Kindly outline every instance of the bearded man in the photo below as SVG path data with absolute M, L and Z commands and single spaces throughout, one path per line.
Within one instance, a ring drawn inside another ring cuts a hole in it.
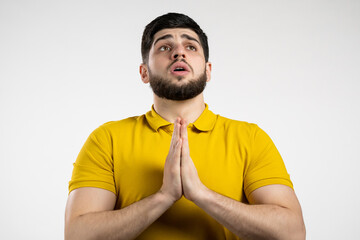
M 207 37 L 195 21 L 183 14 L 169 13 L 157 18 L 147 25 L 144 31 L 142 41 L 142 54 L 143 62 L 140 66 L 141 79 L 145 83 L 149 83 L 154 93 L 154 103 L 151 110 L 143 115 L 106 123 L 95 130 L 89 137 L 80 152 L 74 166 L 72 178 L 69 184 L 69 194 L 65 216 L 65 239 L 72 239 L 201 239 L 305 239 L 305 229 L 300 205 L 294 192 L 292 184 L 280 154 L 267 134 L 256 125 L 245 122 L 233 120 L 214 114 L 204 102 L 203 91 L 211 76 L 211 67 Z

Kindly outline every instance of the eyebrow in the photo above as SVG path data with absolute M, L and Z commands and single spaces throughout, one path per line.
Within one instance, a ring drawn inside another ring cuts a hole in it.
M 181 38 L 184 38 L 190 40 L 195 41 L 200 45 L 201 45 L 197 39 L 187 34 L 183 34 L 182 33 Z M 162 40 L 171 38 L 175 38 L 170 34 L 167 34 L 163 36 L 158 38 L 158 39 L 155 40 L 154 45 L 159 41 Z

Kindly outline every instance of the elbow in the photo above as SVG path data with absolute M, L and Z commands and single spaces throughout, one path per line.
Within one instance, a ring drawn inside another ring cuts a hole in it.
M 298 225 L 293 231 L 289 232 L 287 237 L 283 239 L 303 240 L 307 239 L 306 238 L 306 230 L 305 225 L 303 221 L 304 220 L 300 220 Z
M 272 238 L 270 239 L 283 240 L 305 240 L 306 238 L 306 230 L 304 225 L 303 227 L 296 229 L 292 229 L 291 231 L 287 231 L 287 233 L 277 237 Z M 268 239 L 267 237 L 266 239 Z
M 302 217 L 297 217 L 292 219 L 294 220 L 292 221 L 284 221 L 288 224 L 283 225 L 283 229 L 286 231 L 282 231 L 279 229 L 278 233 L 282 233 L 273 239 L 282 240 L 305 240 L 306 238 L 306 230 L 304 222 Z
M 89 227 L 89 222 L 84 220 L 83 216 L 78 216 L 65 223 L 64 234 L 64 240 L 76 240 L 80 239 L 85 240 L 91 240 L 104 239 L 100 236 L 94 231 L 94 227 Z
M 69 225 L 71 224 L 65 224 L 64 236 L 64 240 L 72 240 L 76 239 L 76 238 L 75 234 L 76 236 L 74 229 Z
M 69 230 L 67 226 L 65 226 L 64 236 L 64 240 L 71 240 L 75 238 L 71 235 Z
M 67 218 L 65 218 L 64 236 L 64 240 L 73 240 L 77 238 L 76 233 L 77 231 L 75 230 L 76 226 L 76 218 L 71 218 L 73 219 Z
M 305 240 L 306 238 L 306 229 L 302 213 L 301 212 L 293 216 L 293 221 L 289 221 L 289 223 L 292 222 L 289 226 L 289 230 L 285 239 L 301 240 Z
M 68 222 L 66 221 L 65 220 L 64 233 L 64 240 L 72 240 L 73 238 L 70 233 L 70 229 L 69 229 L 70 227 Z
M 79 223 L 78 219 L 76 218 L 65 223 L 64 234 L 64 240 L 74 240 L 81 239 L 88 240 L 93 239 L 94 236 L 90 237 L 92 235 L 86 234 L 90 231 L 84 231 L 84 229 Z
M 299 230 L 299 235 L 298 239 L 301 240 L 305 240 L 306 238 L 306 228 L 304 223 L 303 221 Z
M 305 226 L 304 228 L 300 230 L 295 233 L 292 233 L 289 238 L 285 238 L 287 239 L 300 240 L 305 240 L 306 238 L 306 233 Z
M 64 240 L 75 240 L 79 239 L 90 240 L 89 236 L 86 236 L 86 234 L 80 234 L 82 233 L 78 231 L 74 228 L 68 227 L 66 227 L 64 233 Z
M 306 229 L 304 221 L 302 214 L 301 215 L 301 216 L 299 220 L 298 233 L 298 238 L 295 239 L 304 240 L 306 239 Z

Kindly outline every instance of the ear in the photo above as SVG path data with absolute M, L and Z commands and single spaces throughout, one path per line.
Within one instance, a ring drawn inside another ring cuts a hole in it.
M 149 83 L 149 75 L 148 68 L 146 64 L 142 63 L 139 68 L 139 72 L 142 80 L 145 84 Z
M 207 79 L 207 81 L 208 83 L 211 79 L 211 74 L 212 66 L 211 62 L 206 62 L 206 66 L 204 67 L 206 67 L 205 72 L 206 70 Z

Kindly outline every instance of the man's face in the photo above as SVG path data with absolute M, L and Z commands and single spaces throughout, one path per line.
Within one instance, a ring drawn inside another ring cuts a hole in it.
M 155 94 L 160 97 L 172 100 L 184 100 L 192 98 L 201 93 L 205 89 L 206 82 L 210 80 L 210 76 L 211 64 L 206 62 L 200 41 L 196 33 L 190 29 L 180 28 L 164 29 L 155 34 L 153 44 L 150 50 L 148 62 L 146 66 L 148 75 L 144 78 L 142 73 L 143 82 L 149 82 Z

